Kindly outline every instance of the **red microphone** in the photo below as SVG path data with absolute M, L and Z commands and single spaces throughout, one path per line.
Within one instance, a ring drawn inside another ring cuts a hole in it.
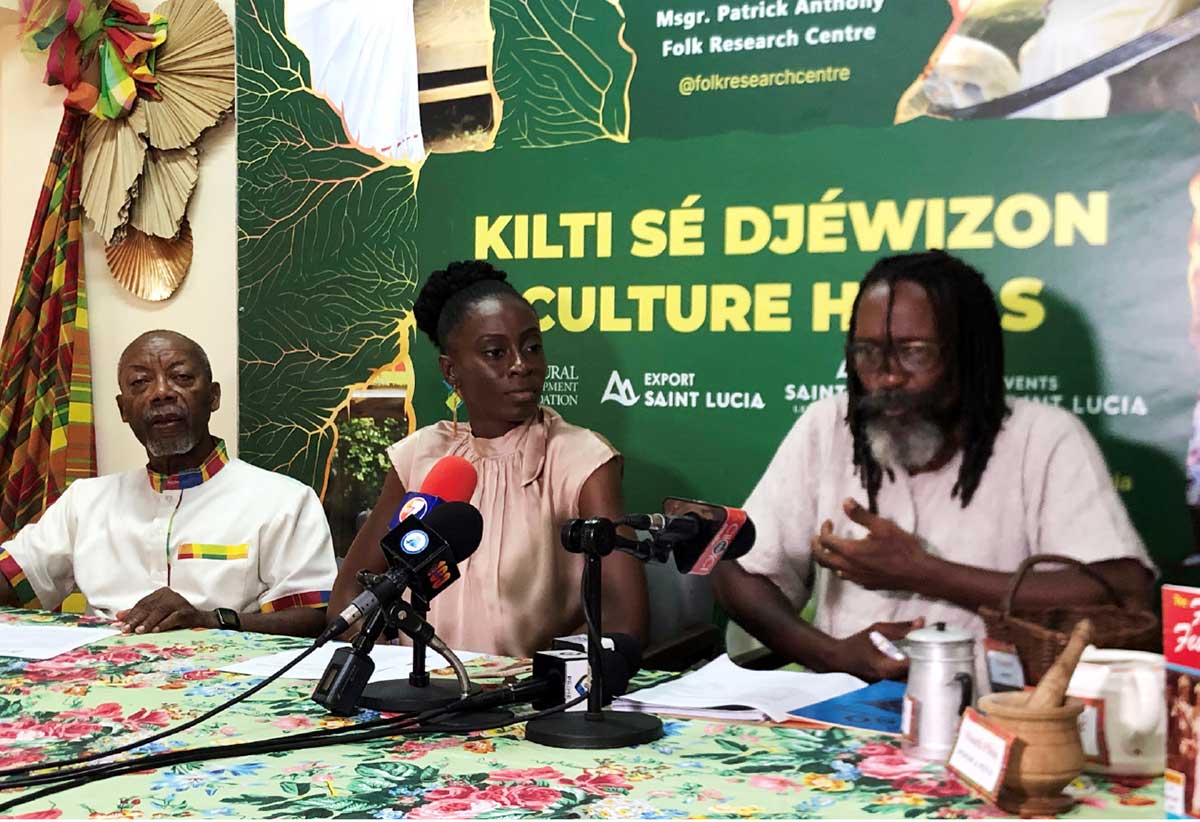
M 406 494 L 390 525 L 391 529 L 409 516 L 423 517 L 434 507 L 444 502 L 469 502 L 477 483 L 477 471 L 465 458 L 457 456 L 446 456 L 437 461 L 426 476 L 418 492 L 411 491 Z
M 478 480 L 476 469 L 468 460 L 459 456 L 446 456 L 437 461 L 421 485 L 420 493 L 440 497 L 442 501 L 470 502 Z

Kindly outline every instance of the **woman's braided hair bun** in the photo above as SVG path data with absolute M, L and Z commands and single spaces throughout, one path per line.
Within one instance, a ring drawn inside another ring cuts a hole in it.
M 486 261 L 469 260 L 449 263 L 445 269 L 433 272 L 417 296 L 413 309 L 418 329 L 427 335 L 439 349 L 444 351 L 446 338 L 473 303 L 480 299 L 501 294 L 518 294 L 507 281 L 507 274 Z

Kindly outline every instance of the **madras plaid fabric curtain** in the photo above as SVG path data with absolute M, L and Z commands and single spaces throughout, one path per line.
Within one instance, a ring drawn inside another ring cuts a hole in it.
M 80 201 L 82 165 L 82 130 L 87 114 L 66 109 L 39 197 L 0 353 L 0 539 L 5 539 L 36 518 L 61 495 L 72 480 L 96 475 L 96 454 L 92 413 L 89 344 L 81 242 L 82 212 Z

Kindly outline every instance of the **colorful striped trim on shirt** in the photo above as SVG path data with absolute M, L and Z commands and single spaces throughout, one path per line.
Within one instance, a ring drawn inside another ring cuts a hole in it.
M 224 441 L 218 438 L 215 448 L 203 465 L 194 469 L 190 469 L 174 474 L 164 474 L 156 472 L 147 465 L 147 474 L 152 488 L 159 493 L 169 490 L 180 490 L 195 487 L 212 478 L 228 463 L 229 459 Z
M 247 558 L 249 548 L 248 544 L 227 545 L 184 543 L 180 547 L 177 557 L 178 560 L 191 559 L 234 560 Z
M 268 613 L 280 611 L 295 607 L 323 608 L 327 606 L 330 596 L 330 591 L 315 591 L 285 596 L 264 604 L 260 610 L 264 613 Z
M 41 609 L 41 604 L 23 570 L 17 562 L 6 550 L 0 549 L 0 571 L 7 579 L 23 606 Z

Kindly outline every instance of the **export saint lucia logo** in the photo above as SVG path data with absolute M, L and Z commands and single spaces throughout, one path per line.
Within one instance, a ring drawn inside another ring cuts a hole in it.
M 602 397 L 601 402 L 616 402 L 626 407 L 634 406 L 638 403 L 640 395 L 634 391 L 631 380 L 622 378 L 618 371 L 613 369 Z

